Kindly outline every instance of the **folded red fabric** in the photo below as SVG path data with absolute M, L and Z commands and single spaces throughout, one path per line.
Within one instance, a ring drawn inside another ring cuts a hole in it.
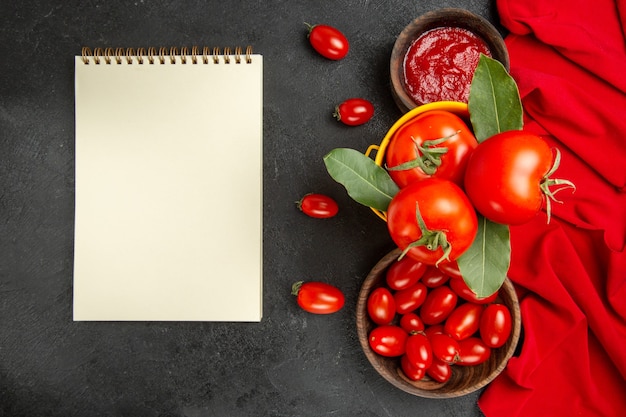
M 622 74 L 626 64 L 626 31 L 621 22 L 626 22 L 626 4 L 625 0 L 592 2 L 585 0 L 497 0 L 501 22 L 511 32 L 506 39 L 511 61 L 511 74 L 518 83 L 525 112 L 525 129 L 541 135 L 562 153 L 561 166 L 553 177 L 569 179 L 578 186 L 574 194 L 567 190 L 557 194 L 564 204 L 553 204 L 552 221 L 547 225 L 545 213 L 525 225 L 511 227 L 512 260 L 509 275 L 519 291 L 524 332 L 520 355 L 511 359 L 505 371 L 486 388 L 479 400 L 479 405 L 486 417 L 549 416 L 626 416 L 626 178 L 626 79 Z

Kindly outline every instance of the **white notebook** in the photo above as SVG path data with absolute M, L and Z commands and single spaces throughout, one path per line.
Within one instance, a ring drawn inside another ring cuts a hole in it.
M 262 316 L 262 174 L 263 64 L 262 56 L 240 48 L 219 50 L 211 49 L 124 49 L 90 50 L 84 47 L 82 55 L 75 57 L 75 228 L 73 320 L 81 321 L 260 321 Z

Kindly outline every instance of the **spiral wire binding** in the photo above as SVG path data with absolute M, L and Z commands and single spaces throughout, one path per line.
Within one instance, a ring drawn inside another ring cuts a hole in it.
M 175 47 L 161 47 L 138 48 L 96 48 L 92 51 L 90 47 L 83 47 L 81 53 L 83 63 L 87 65 L 93 62 L 96 66 L 103 63 L 107 65 L 115 64 L 120 65 L 125 61 L 130 65 L 135 62 L 141 65 L 145 64 L 152 65 L 156 63 L 163 65 L 167 62 L 173 65 L 179 63 L 185 65 L 189 63 L 193 65 L 200 63 L 205 64 L 212 62 L 217 65 L 221 63 L 230 64 L 234 58 L 234 64 L 240 64 L 242 60 L 249 64 L 252 62 L 252 46 L 247 46 L 244 53 L 243 48 L 239 46 L 234 48 L 234 52 L 230 47 L 223 48 L 223 51 L 217 47 L 211 48 L 204 46 L 201 54 L 198 46 L 192 46 L 191 51 L 186 47 L 179 48 Z

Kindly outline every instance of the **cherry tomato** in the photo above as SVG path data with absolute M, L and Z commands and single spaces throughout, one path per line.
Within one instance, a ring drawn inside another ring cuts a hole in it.
M 404 257 L 400 260 L 395 262 L 387 269 L 386 276 L 386 282 L 389 287 L 394 290 L 402 290 L 410 287 L 418 282 L 426 270 L 426 265 L 409 257 Z
M 478 298 L 474 292 L 469 288 L 463 279 L 453 279 L 449 281 L 449 286 L 462 298 L 467 301 L 478 304 L 487 304 L 492 302 L 496 299 L 498 295 L 498 291 L 491 295 L 487 297 L 482 298 Z
M 468 249 L 473 242 L 477 232 L 478 223 L 476 214 L 469 200 L 458 186 L 447 180 L 432 178 L 415 182 L 399 191 L 392 199 L 387 209 L 387 225 L 391 238 L 402 251 L 408 256 L 427 265 L 434 265 L 445 259 L 454 260 Z
M 339 60 L 345 57 L 349 50 L 349 42 L 343 33 L 332 26 L 319 24 L 317 25 L 311 25 L 307 24 L 308 30 L 308 38 L 313 48 L 321 55 L 330 60 Z
M 349 126 L 356 126 L 364 124 L 372 118 L 374 113 L 374 107 L 372 103 L 366 99 L 356 98 L 350 98 L 336 106 L 333 115 L 337 120 Z
M 459 342 L 459 359 L 455 364 L 467 366 L 480 364 L 488 360 L 491 354 L 491 349 L 487 346 L 484 343 L 479 337 L 470 337 Z
M 421 333 L 409 335 L 406 341 L 406 354 L 408 362 L 414 367 L 416 368 L 425 370 L 429 368 L 433 361 L 432 349 L 429 341 L 425 334 Z
M 422 368 L 418 368 L 414 366 L 410 363 L 406 354 L 401 357 L 400 363 L 402 371 L 407 378 L 413 381 L 417 381 L 422 379 L 426 375 L 426 370 Z
M 444 284 L 448 281 L 450 277 L 439 269 L 431 265 L 426 271 L 422 277 L 421 281 L 426 287 L 431 288 L 437 287 Z
M 513 225 L 525 223 L 532 219 L 541 208 L 545 200 L 549 217 L 550 211 L 550 200 L 554 198 L 553 194 L 564 187 L 575 187 L 572 183 L 566 180 L 557 180 L 548 178 L 558 167 L 560 158 L 557 149 L 557 158 L 553 159 L 553 154 L 547 143 L 537 135 L 519 130 L 498 133 L 482 142 L 473 152 L 468 163 L 464 184 L 468 196 L 478 211 L 489 220 L 502 224 Z M 560 185 L 552 192 L 549 187 L 553 185 Z
M 443 334 L 444 332 L 444 328 L 443 324 L 437 324 L 435 325 L 431 325 L 425 328 L 424 332 L 429 340 L 433 335 L 438 334 Z
M 431 335 L 429 339 L 434 357 L 446 363 L 451 364 L 457 361 L 459 357 L 459 347 L 458 342 L 449 335 L 444 333 L 437 333 Z
M 427 288 L 421 283 L 419 282 L 406 289 L 395 292 L 394 296 L 397 314 L 405 314 L 413 311 L 420 307 L 426 298 L 427 296 Z
M 419 332 L 424 331 L 425 327 L 423 322 L 419 316 L 415 313 L 411 312 L 405 314 L 401 316 L 399 324 L 405 331 L 410 334 Z
M 447 382 L 450 378 L 452 374 L 452 367 L 446 362 L 442 361 L 435 357 L 431 365 L 426 372 L 429 377 L 438 382 L 443 383 Z
M 388 289 L 383 287 L 379 287 L 372 291 L 369 296 L 367 302 L 367 308 L 369 316 L 374 323 L 381 325 L 390 324 L 394 318 L 396 313 L 396 309 L 394 297 Z
M 420 316 L 426 325 L 432 325 L 442 323 L 452 312 L 456 306 L 458 298 L 456 294 L 448 286 L 444 285 L 433 289 L 429 292 L 420 309 Z
M 444 325 L 444 331 L 457 341 L 465 339 L 473 335 L 479 330 L 481 315 L 485 307 L 482 305 L 468 302 L 457 307 L 448 317 Z
M 304 195 L 301 200 L 296 203 L 298 208 L 304 213 L 313 218 L 328 218 L 333 217 L 337 214 L 339 209 L 337 203 L 332 198 L 322 194 L 312 193 Z
M 463 278 L 459 269 L 456 261 L 452 261 L 448 262 L 447 261 L 443 261 L 437 265 L 437 269 L 438 268 L 452 278 L 458 278 L 462 279 Z
M 336 287 L 326 283 L 320 282 L 306 282 L 300 281 L 293 284 L 292 289 L 292 294 L 296 296 L 298 305 L 304 310 L 311 313 L 320 314 L 329 314 L 339 311 L 343 306 L 345 302 L 344 294 Z
M 451 112 L 440 110 L 433 110 L 421 114 L 412 119 L 397 130 L 392 136 L 385 153 L 387 170 L 394 181 L 400 188 L 405 187 L 413 182 L 428 178 L 439 178 L 449 180 L 462 187 L 467 162 L 471 153 L 478 145 L 477 140 L 467 125 L 457 116 Z
M 402 356 L 406 350 L 406 344 L 408 336 L 407 332 L 398 326 L 392 325 L 383 325 L 374 328 L 369 335 L 369 344 L 373 351 L 383 356 L 390 357 Z
M 511 334 L 512 326 L 512 320 L 510 311 L 505 305 L 499 304 L 492 304 L 487 306 L 481 317 L 480 326 L 480 335 L 485 344 L 490 347 L 495 348 L 499 347 L 505 344 Z

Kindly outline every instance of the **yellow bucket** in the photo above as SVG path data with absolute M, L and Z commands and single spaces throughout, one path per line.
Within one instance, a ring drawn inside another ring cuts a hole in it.
M 395 133 L 401 126 L 422 113 L 433 110 L 444 110 L 455 114 L 463 119 L 469 124 L 469 113 L 467 103 L 451 101 L 441 101 L 426 104 L 413 108 L 396 121 L 389 130 L 379 145 L 370 145 L 364 154 L 369 157 L 373 151 L 377 151 L 374 160 L 377 165 L 383 166 L 385 151 L 391 139 Z M 386 213 L 374 208 L 370 208 L 374 213 L 383 220 L 386 221 Z

